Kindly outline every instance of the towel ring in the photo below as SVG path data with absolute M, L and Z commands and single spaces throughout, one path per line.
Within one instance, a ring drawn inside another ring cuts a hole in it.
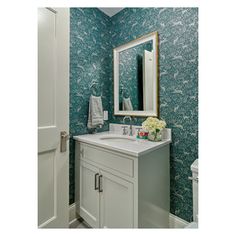
M 92 82 L 89 87 L 90 87 L 91 93 L 93 96 L 101 96 L 101 88 L 99 83 L 97 82 L 99 81 L 92 81 Z

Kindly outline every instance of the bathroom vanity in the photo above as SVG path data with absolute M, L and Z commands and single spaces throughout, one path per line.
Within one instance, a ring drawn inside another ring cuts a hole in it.
M 169 145 L 171 142 L 171 130 L 167 128 L 162 142 L 151 142 L 147 140 L 139 140 L 132 136 L 128 136 L 135 133 L 130 120 L 129 132 L 122 132 L 122 125 L 114 124 L 110 124 L 109 132 L 105 132 L 94 134 L 90 134 L 75 136 L 76 144 L 75 168 L 76 200 L 77 213 L 93 228 L 169 228 L 169 187 L 170 183 L 169 170 Z M 114 73 L 114 115 L 120 115 L 125 116 L 123 122 L 129 116 L 158 117 L 159 106 L 158 101 L 158 75 L 157 71 L 158 65 L 158 35 L 156 31 L 139 38 L 113 49 Z
M 169 175 L 169 145 L 171 142 L 171 134 L 169 129 L 166 129 L 166 137 L 160 142 L 152 142 L 145 140 L 137 140 L 135 136 L 131 137 L 114 130 L 111 125 L 110 131 L 94 134 L 90 134 L 75 136 L 76 144 L 76 154 L 75 159 L 76 165 L 76 211 L 91 227 L 96 228 L 165 228 L 169 227 L 169 186 L 170 182 Z

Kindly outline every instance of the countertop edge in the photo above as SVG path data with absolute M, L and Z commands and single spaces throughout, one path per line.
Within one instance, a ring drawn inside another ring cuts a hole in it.
M 107 149 L 111 151 L 116 151 L 123 154 L 132 156 L 137 158 L 138 157 L 142 156 L 155 150 L 162 148 L 162 147 L 171 143 L 171 139 L 167 139 L 163 141 L 160 145 L 152 147 L 150 149 L 139 152 L 140 153 L 124 150 L 123 150 L 120 148 L 118 148 L 106 145 L 107 144 L 102 144 L 95 141 L 90 140 L 86 140 L 82 138 L 77 136 L 73 136 L 74 141 L 75 140 L 83 143 L 95 145 L 95 146 L 100 147 Z

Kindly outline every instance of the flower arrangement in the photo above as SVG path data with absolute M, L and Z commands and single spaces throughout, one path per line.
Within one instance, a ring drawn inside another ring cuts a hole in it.
M 154 141 L 160 141 L 162 137 L 161 138 L 162 132 L 161 132 L 166 126 L 166 122 L 164 120 L 160 120 L 157 118 L 152 117 L 148 117 L 142 124 L 142 128 L 148 131 L 149 132 L 148 136 L 149 140 Z

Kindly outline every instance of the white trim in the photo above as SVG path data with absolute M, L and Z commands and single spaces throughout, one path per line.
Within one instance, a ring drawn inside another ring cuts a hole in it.
M 97 8 L 108 16 L 111 17 L 115 15 L 119 12 L 125 8 L 111 7 L 107 7 L 103 8 Z
M 117 115 L 121 115 L 126 116 L 124 115 L 137 116 L 158 116 L 157 111 L 158 113 L 157 106 L 157 72 L 156 68 L 153 72 L 153 78 L 155 78 L 153 82 L 153 92 L 154 96 L 153 101 L 153 110 L 145 111 L 123 111 L 119 110 L 119 53 L 132 47 L 134 47 L 138 45 L 152 40 L 153 42 L 153 52 L 155 56 L 154 55 L 153 61 L 154 65 L 157 65 L 157 45 L 158 39 L 157 32 L 153 32 L 137 39 L 131 41 L 125 44 L 120 46 L 113 49 L 113 59 L 114 59 L 113 63 L 114 75 L 114 114 Z
M 83 221 L 83 225 L 86 227 L 78 227 L 81 223 L 78 218 L 80 218 L 78 214 L 77 212 L 76 214 L 76 204 L 78 204 L 78 202 L 76 203 L 74 203 L 69 206 L 69 228 L 91 228 L 91 226 L 89 226 L 87 222 Z
M 69 208 L 69 222 L 73 221 L 73 220 L 77 219 L 76 214 L 76 207 L 75 203 L 74 203 L 70 205 Z
M 185 228 L 189 223 L 181 218 L 174 215 L 170 213 L 169 216 L 169 228 Z M 75 224 L 76 225 L 80 224 L 79 223 L 78 219 L 77 221 L 76 208 L 76 204 L 74 203 L 69 206 L 69 228 L 76 228 Z
M 69 222 L 69 228 L 77 228 L 80 223 L 77 219 L 75 219 Z
M 184 228 L 190 223 L 186 221 L 181 218 L 178 217 L 170 213 L 169 216 L 169 228 Z

